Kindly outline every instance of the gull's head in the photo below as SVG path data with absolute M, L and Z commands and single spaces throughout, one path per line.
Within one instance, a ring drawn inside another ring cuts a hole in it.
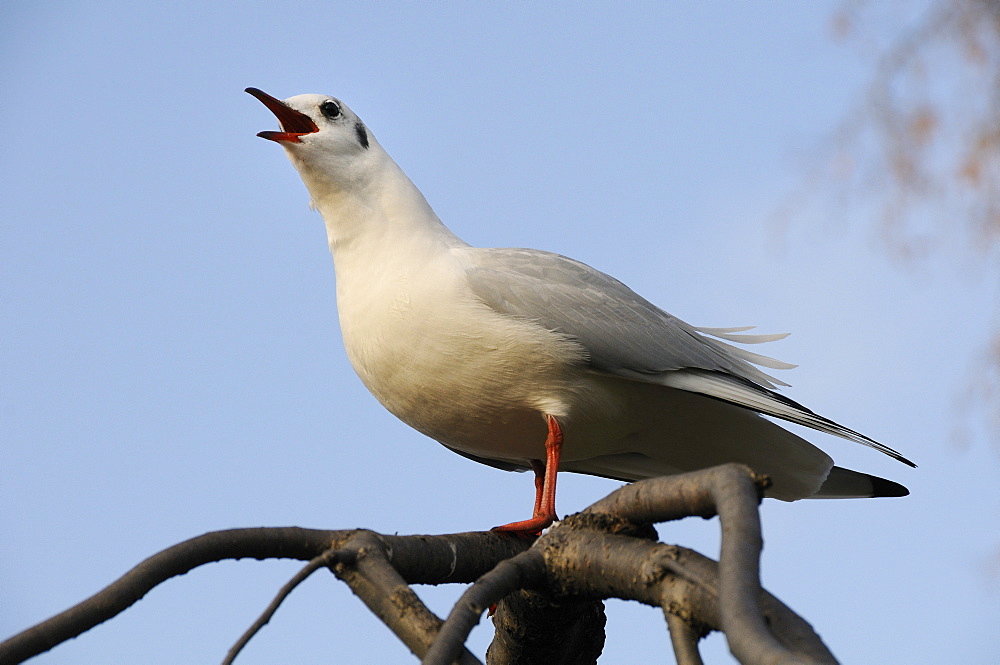
M 252 87 L 245 91 L 260 100 L 277 118 L 281 131 L 259 131 L 258 136 L 278 143 L 284 147 L 293 164 L 299 171 L 314 197 L 319 193 L 316 188 L 324 189 L 331 186 L 342 188 L 357 182 L 359 176 L 370 170 L 372 153 L 382 151 L 363 123 L 341 100 L 325 95 L 305 94 L 280 100 Z

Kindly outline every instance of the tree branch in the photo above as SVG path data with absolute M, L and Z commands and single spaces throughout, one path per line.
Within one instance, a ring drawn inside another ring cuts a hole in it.
M 693 624 L 724 631 L 734 654 L 743 663 L 834 663 L 833 657 L 806 623 L 794 624 L 795 637 L 775 636 L 768 627 L 768 619 L 786 629 L 790 622 L 776 622 L 773 615 L 791 612 L 760 589 L 758 567 L 762 542 L 757 508 L 767 481 L 754 475 L 747 467 L 733 464 L 683 475 L 651 479 L 625 486 L 580 514 L 569 517 L 548 530 L 520 560 L 537 551 L 542 554 L 542 578 L 534 567 L 529 575 L 521 568 L 488 573 L 469 589 L 449 617 L 424 663 L 446 663 L 453 654 L 459 639 L 463 641 L 485 607 L 516 582 L 519 588 L 538 589 L 555 602 L 622 597 L 661 607 Z M 721 563 L 702 566 L 700 555 L 649 540 L 655 533 L 647 524 L 691 515 L 710 516 L 719 514 L 723 533 Z M 536 621 L 527 618 L 515 632 L 522 642 L 552 642 L 564 646 L 563 634 L 557 640 Z M 537 559 L 530 559 L 532 567 L 540 565 Z
M 293 528 L 235 529 L 208 533 L 180 543 L 146 559 L 116 581 L 88 599 L 0 644 L 0 662 L 19 662 L 43 652 L 104 622 L 131 606 L 157 585 L 172 577 L 184 574 L 201 565 L 226 559 L 253 558 L 291 558 L 310 560 L 346 537 L 349 531 L 327 531 Z
M 576 599 L 555 599 L 550 595 L 532 591 L 520 590 L 509 595 L 499 602 L 493 619 L 495 636 L 487 651 L 486 658 L 487 665 L 595 665 L 604 648 L 606 618 L 603 602 L 598 600 Z
M 432 646 L 422 661 L 424 665 L 446 665 L 454 660 L 469 634 L 487 608 L 518 589 L 530 588 L 542 582 L 545 572 L 543 556 L 537 550 L 531 549 L 501 563 L 485 574 L 464 592 L 451 611 Z M 519 540 L 512 536 L 506 536 L 512 540 Z
M 237 529 L 204 534 L 152 556 L 88 600 L 0 644 L 0 663 L 17 663 L 77 635 L 124 610 L 159 583 L 205 563 L 234 558 L 294 558 L 312 561 L 283 588 L 262 616 L 230 652 L 230 661 L 259 627 L 265 624 L 288 592 L 314 570 L 326 564 L 416 654 L 434 665 L 479 663 L 463 644 L 486 607 L 498 602 L 497 635 L 486 657 L 490 665 L 545 663 L 594 663 L 603 646 L 603 599 L 614 597 L 634 600 L 663 609 L 680 664 L 700 664 L 696 641 L 711 630 L 725 631 L 732 652 L 741 662 L 767 665 L 836 662 L 809 625 L 759 586 L 759 560 L 762 543 L 757 507 L 767 482 L 745 467 L 733 464 L 688 474 L 645 480 L 622 488 L 582 512 L 557 523 L 531 545 L 527 540 L 492 532 L 426 536 L 387 536 L 364 530 L 329 531 L 294 528 Z M 723 538 L 719 563 L 686 549 L 660 543 L 651 523 L 694 515 L 708 517 L 719 514 Z M 427 609 L 408 585 L 473 581 L 444 622 Z
M 261 615 L 239 639 L 229 651 L 221 665 L 231 665 L 239 653 L 254 636 L 268 623 L 283 601 L 296 587 L 320 568 L 333 564 L 339 555 L 346 554 L 341 550 L 334 550 L 330 549 L 313 559 L 303 568 L 287 583 L 281 588 L 276 596 Z
M 678 665 L 703 665 L 698 647 L 698 643 L 702 636 L 690 623 L 679 615 L 665 609 L 664 612 L 676 660 Z
M 349 563 L 338 563 L 333 566 L 333 571 L 338 578 L 344 581 L 369 609 L 393 631 L 416 656 L 422 657 L 427 653 L 443 622 L 427 608 L 408 585 L 406 581 L 390 563 L 391 550 L 382 536 L 373 532 L 361 532 L 349 541 L 356 554 L 356 560 Z M 465 665 L 482 664 L 464 646 L 464 639 L 445 665 L 455 662 Z
M 0 643 L 0 663 L 18 663 L 44 652 L 112 618 L 136 602 L 158 584 L 204 564 L 230 559 L 253 558 L 257 559 L 288 558 L 309 561 L 329 550 L 342 548 L 346 542 L 360 532 L 356 530 L 319 530 L 294 527 L 232 529 L 208 533 L 177 544 L 146 559 L 117 580 L 90 598 Z M 428 536 L 380 536 L 394 554 L 393 563 L 409 583 L 471 582 L 485 570 L 527 548 L 527 543 L 487 532 Z
M 721 557 L 718 566 L 718 601 L 721 629 L 725 634 L 733 655 L 741 662 L 767 665 L 798 662 L 797 655 L 773 635 L 766 624 L 760 604 L 759 558 L 763 544 L 757 507 L 768 482 L 743 465 L 728 464 L 697 472 L 651 479 L 626 486 L 588 508 L 585 514 L 606 513 L 630 522 L 656 522 L 676 519 L 685 515 L 719 515 L 722 529 Z M 828 663 L 834 659 L 816 637 L 821 649 L 814 649 L 810 653 L 821 653 Z

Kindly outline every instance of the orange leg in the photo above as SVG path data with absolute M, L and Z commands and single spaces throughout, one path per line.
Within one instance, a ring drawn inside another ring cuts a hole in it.
M 533 518 L 541 514 L 544 491 L 545 472 L 546 466 L 541 460 L 533 459 L 530 463 L 534 474 L 535 496 L 535 501 L 533 509 Z
M 533 514 L 531 519 L 494 527 L 493 531 L 510 532 L 531 535 L 538 535 L 556 519 L 555 501 L 557 473 L 563 440 L 562 430 L 557 420 L 552 416 L 545 414 L 548 432 L 545 444 L 546 458 L 544 465 L 538 460 L 531 460 L 532 468 L 535 474 L 536 499 Z

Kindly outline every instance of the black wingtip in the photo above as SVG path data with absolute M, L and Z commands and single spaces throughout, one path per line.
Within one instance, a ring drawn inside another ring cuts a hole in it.
M 892 481 L 872 476 L 870 479 L 872 484 L 873 492 L 872 497 L 901 497 L 909 495 L 909 490 L 905 487 Z

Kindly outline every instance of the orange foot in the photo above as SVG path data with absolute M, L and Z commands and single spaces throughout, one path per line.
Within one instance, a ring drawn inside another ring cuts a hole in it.
M 535 477 L 535 502 L 532 518 L 495 527 L 492 531 L 513 533 L 519 536 L 536 537 L 556 520 L 555 499 L 556 479 L 563 439 L 562 431 L 558 422 L 553 416 L 545 414 L 548 432 L 545 444 L 546 452 L 546 463 L 532 459 L 531 464 Z

